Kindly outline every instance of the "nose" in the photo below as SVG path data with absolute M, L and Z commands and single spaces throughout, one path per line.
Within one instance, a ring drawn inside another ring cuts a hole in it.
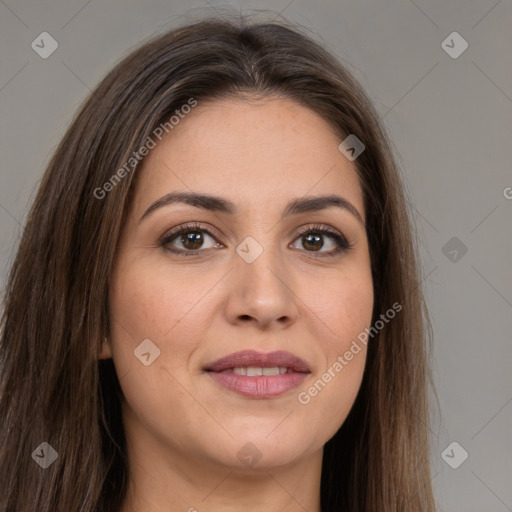
M 295 292 L 292 274 L 280 257 L 269 250 L 263 250 L 262 254 L 253 262 L 248 263 L 236 254 L 234 267 L 229 274 L 230 283 L 225 313 L 230 324 L 251 324 L 256 326 L 260 329 L 284 328 L 289 326 L 297 320 L 299 311 L 298 304 L 300 300 Z

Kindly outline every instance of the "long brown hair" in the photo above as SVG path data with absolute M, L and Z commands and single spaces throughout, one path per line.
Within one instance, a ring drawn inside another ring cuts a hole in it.
M 366 147 L 355 162 L 363 190 L 374 287 L 374 322 L 397 301 L 404 308 L 368 344 L 367 361 L 360 391 L 345 423 L 325 446 L 321 482 L 322 511 L 434 512 L 429 459 L 428 423 L 429 349 L 425 332 L 428 323 L 418 273 L 416 252 L 402 186 L 392 151 L 375 109 L 353 76 L 319 44 L 284 22 L 249 24 L 242 18 L 204 19 L 161 35 L 128 55 L 101 82 L 83 104 L 50 161 L 29 216 L 6 289 L 0 345 L 0 483 L 0 512 L 118 511 L 126 495 L 128 472 L 119 398 L 121 390 L 112 360 L 98 361 L 102 341 L 109 333 L 109 281 L 121 227 L 131 199 L 137 165 L 105 192 L 97 193 L 159 126 L 191 98 L 200 101 L 251 93 L 286 96 L 315 111 L 329 122 L 341 140 L 353 133 Z M 32 454 L 45 441 L 59 454 L 55 462 L 45 469 L 34 462 Z

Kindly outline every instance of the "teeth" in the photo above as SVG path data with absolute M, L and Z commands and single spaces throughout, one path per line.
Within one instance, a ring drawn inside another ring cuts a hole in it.
M 263 368 L 259 367 L 247 367 L 247 376 L 262 376 L 263 374 Z
M 232 370 L 235 374 L 252 377 L 259 376 L 274 376 L 287 373 L 287 367 L 236 367 Z

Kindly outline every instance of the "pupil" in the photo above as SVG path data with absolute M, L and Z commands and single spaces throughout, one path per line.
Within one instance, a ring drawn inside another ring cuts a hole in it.
M 196 231 L 194 232 L 190 232 L 190 233 L 183 236 L 182 237 L 182 242 L 184 246 L 190 249 L 195 249 L 199 248 L 202 243 L 202 236 L 200 232 Z M 188 244 L 192 244 L 192 247 L 186 245 Z
M 307 235 L 306 236 L 306 245 L 308 245 L 315 250 L 316 250 L 320 249 L 323 245 L 320 235 L 309 234 Z M 316 242 L 316 247 L 315 245 Z

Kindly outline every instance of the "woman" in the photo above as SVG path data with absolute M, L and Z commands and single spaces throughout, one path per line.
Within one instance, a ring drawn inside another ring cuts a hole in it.
M 49 164 L 28 220 L 7 287 L 1 342 L 0 432 L 2 461 L 0 511 L 169 511 L 186 510 L 433 511 L 427 428 L 429 375 L 424 329 L 426 318 L 403 191 L 391 151 L 375 110 L 354 78 L 320 46 L 294 29 L 277 23 L 247 25 L 244 21 L 211 19 L 173 30 L 133 52 L 111 71 L 84 103 Z

